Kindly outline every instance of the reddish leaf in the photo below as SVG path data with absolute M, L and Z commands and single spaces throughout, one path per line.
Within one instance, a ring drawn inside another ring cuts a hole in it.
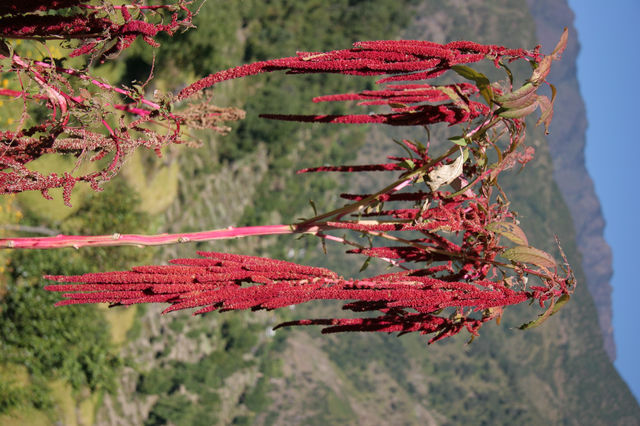
M 501 106 L 506 109 L 518 108 L 522 107 L 526 105 L 530 102 L 530 98 L 535 97 L 534 91 L 535 93 L 536 87 L 531 83 L 527 83 L 517 90 L 500 96 L 495 98 L 495 101 Z
M 568 39 L 568 29 L 565 27 L 561 36 L 561 38 L 557 45 L 555 47 L 550 56 L 552 56 L 554 60 L 558 60 L 561 58 L 561 54 L 563 53 L 566 48 Z
M 536 124 L 537 126 L 544 123 L 545 129 L 545 134 L 549 133 L 548 129 L 552 119 L 553 115 L 553 102 L 549 100 L 549 98 L 545 96 L 538 96 L 537 101 L 541 111 L 541 115 L 539 119 Z
M 527 246 L 518 246 L 505 250 L 502 254 L 502 256 L 513 261 L 532 264 L 538 266 L 548 268 L 556 268 L 556 263 L 552 256 L 545 252 L 536 248 Z
M 500 117 L 507 118 L 517 119 L 526 117 L 534 111 L 538 106 L 538 101 L 536 96 L 533 96 L 526 99 L 526 103 L 522 107 L 510 109 L 505 109 L 501 108 L 502 111 L 499 110 L 498 114 Z
M 500 234 L 517 244 L 521 246 L 528 246 L 528 240 L 524 232 L 520 227 L 513 223 L 509 222 L 493 222 L 486 226 L 487 230 Z

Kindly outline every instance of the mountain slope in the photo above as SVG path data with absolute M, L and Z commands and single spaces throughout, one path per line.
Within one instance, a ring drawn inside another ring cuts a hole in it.
M 581 282 L 571 303 L 539 329 L 523 332 L 513 328 L 535 315 L 526 307 L 510 310 L 501 326 L 489 325 L 472 345 L 466 345 L 464 336 L 427 347 L 424 337 L 351 334 L 321 337 L 318 329 L 265 331 L 278 320 L 336 314 L 337 305 L 320 303 L 290 311 L 260 314 L 248 313 L 209 314 L 199 319 L 177 314 L 158 318 L 156 308 L 141 312 L 139 326 L 124 352 L 130 359 L 117 394 L 105 396 L 98 423 L 113 424 L 169 421 L 175 423 L 333 424 L 638 424 L 640 408 L 604 352 L 596 308 L 586 286 L 570 212 L 553 178 L 554 164 L 548 143 L 540 129 L 531 129 L 530 139 L 537 150 L 536 161 L 504 183 L 535 246 L 550 247 L 557 231 Z M 393 148 L 388 129 L 376 128 L 368 133 L 341 127 L 276 124 L 255 119 L 259 112 L 308 110 L 309 97 L 343 89 L 353 81 L 319 77 L 307 81 L 269 74 L 218 89 L 229 103 L 251 96 L 245 106 L 249 117 L 230 139 L 211 142 L 202 152 L 182 156 L 182 194 L 168 214 L 171 230 L 293 220 L 310 212 L 305 202 L 311 197 L 324 208 L 337 201 L 321 193 L 337 192 L 344 184 L 334 177 L 294 177 L 290 170 L 305 165 L 378 159 Z M 456 39 L 529 47 L 536 44 L 536 27 L 524 0 L 396 2 L 306 2 L 280 1 L 269 4 L 254 3 L 252 9 L 225 2 L 209 2 L 206 7 L 225 7 L 225 33 L 212 40 L 210 64 L 219 64 L 225 51 L 243 62 L 271 56 L 285 56 L 296 50 L 317 50 L 345 47 L 348 37 L 428 39 L 441 42 Z M 206 249 L 225 250 L 322 263 L 354 274 L 360 266 L 346 261 L 341 247 L 330 246 L 326 258 L 314 242 L 270 239 L 206 245 Z M 170 255 L 193 255 L 194 247 L 172 248 Z M 562 134 L 562 120 L 553 124 L 553 133 Z M 189 59 L 188 44 L 175 49 Z M 377 10 L 399 11 L 391 16 L 378 15 Z M 393 17 L 394 25 L 380 24 Z

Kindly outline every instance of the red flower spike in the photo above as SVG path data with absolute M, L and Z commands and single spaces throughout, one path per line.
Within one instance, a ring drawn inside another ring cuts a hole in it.
M 352 49 L 339 50 L 322 53 L 310 52 L 297 52 L 298 56 L 264 61 L 241 66 L 212 74 L 182 90 L 178 95 L 178 99 L 184 99 L 203 89 L 224 81 L 272 71 L 285 70 L 294 73 L 327 72 L 351 75 L 401 74 L 390 79 L 425 79 L 434 78 L 443 73 L 453 65 L 480 61 L 487 56 L 498 58 L 540 60 L 540 55 L 536 52 L 527 51 L 522 49 L 509 49 L 498 46 L 485 46 L 469 42 L 460 42 L 443 45 L 430 42 L 401 40 L 403 41 L 379 41 L 357 42 Z
M 435 272 L 448 271 L 447 266 L 381 275 L 363 280 L 344 280 L 324 268 L 309 267 L 278 260 L 249 256 L 205 252 L 206 259 L 180 259 L 181 265 L 149 267 L 138 267 L 131 271 L 112 272 L 74 276 L 50 276 L 46 278 L 62 282 L 76 282 L 85 284 L 48 285 L 46 290 L 62 292 L 66 300 L 59 305 L 86 303 L 134 304 L 139 303 L 171 303 L 163 312 L 194 308 L 200 308 L 194 313 L 199 314 L 215 310 L 274 309 L 303 303 L 313 300 L 354 300 L 343 307 L 356 312 L 375 310 L 383 312 L 384 316 L 373 318 L 294 321 L 280 325 L 330 325 L 323 333 L 358 331 L 438 333 L 433 341 L 455 334 L 465 328 L 474 333 L 484 320 L 467 317 L 454 321 L 439 316 L 433 313 L 442 309 L 471 307 L 478 311 L 520 303 L 531 298 L 530 292 L 513 290 L 493 281 L 470 283 L 445 281 L 428 275 Z M 412 261 L 411 254 L 418 255 L 420 251 L 413 247 L 382 247 L 362 250 L 362 254 L 392 255 Z M 208 260 L 222 264 L 228 269 L 224 274 L 185 264 L 195 264 L 198 260 Z M 261 271 L 257 280 L 248 271 Z M 415 309 L 421 314 L 412 314 L 405 309 Z M 199 273 L 191 275 L 195 268 Z M 183 267 L 185 274 L 178 273 Z

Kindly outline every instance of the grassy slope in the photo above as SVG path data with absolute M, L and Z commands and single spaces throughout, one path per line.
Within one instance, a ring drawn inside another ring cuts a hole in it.
M 52 305 L 59 297 L 43 290 L 40 275 L 47 273 L 73 274 L 100 270 L 121 268 L 132 263 L 149 261 L 153 251 L 126 248 L 122 249 L 108 249 L 5 252 L 7 267 L 3 269 L 0 304 L 0 368 L 2 375 L 0 424 L 45 424 L 61 421 L 67 424 L 84 424 L 91 423 L 102 393 L 110 387 L 121 363 L 117 353 L 124 339 L 123 332 L 131 323 L 131 312 L 113 310 L 106 312 L 102 307 L 56 308 Z M 61 204 L 25 197 L 17 197 L 13 205 L 4 205 L 3 211 L 20 208 L 24 211 L 24 217 L 4 218 L 6 224 L 20 219 L 20 224 L 37 225 L 65 233 L 98 234 L 113 232 L 115 227 L 123 232 L 150 231 L 148 217 L 136 211 L 136 197 L 123 180 L 115 180 L 99 195 L 81 191 L 72 212 L 66 212 Z M 38 210 L 33 207 L 42 204 Z

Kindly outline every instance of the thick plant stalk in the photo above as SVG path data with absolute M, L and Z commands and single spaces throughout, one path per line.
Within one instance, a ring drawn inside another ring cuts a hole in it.
M 230 227 L 225 229 L 184 233 L 148 235 L 134 234 L 124 234 L 114 233 L 110 235 L 87 236 L 75 235 L 59 235 L 51 237 L 29 237 L 0 239 L 0 247 L 4 248 L 25 249 L 51 249 L 72 247 L 78 249 L 85 247 L 130 246 L 152 246 L 194 242 L 210 241 L 222 239 L 230 239 L 250 236 L 287 234 L 296 233 L 315 233 L 319 232 L 319 227 L 310 227 L 299 231 L 292 225 L 266 225 L 262 226 L 243 227 L 237 228 Z

